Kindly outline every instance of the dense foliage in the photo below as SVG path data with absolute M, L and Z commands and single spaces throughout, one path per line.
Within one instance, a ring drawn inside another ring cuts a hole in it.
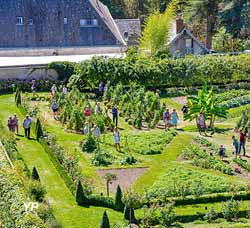
M 247 110 L 244 110 L 238 123 L 237 124 L 237 128 L 241 129 L 247 133 L 249 133 L 250 129 L 250 109 L 245 109 Z
M 101 81 L 110 81 L 114 84 L 121 83 L 126 86 L 129 82 L 134 82 L 147 87 L 176 86 L 181 86 L 200 85 L 204 82 L 216 84 L 217 83 L 225 84 L 230 82 L 234 82 L 244 80 L 249 80 L 250 64 L 250 55 L 244 54 L 246 55 L 232 56 L 217 56 L 195 57 L 190 57 L 178 59 L 164 59 L 141 57 L 130 56 L 126 58 L 122 59 L 105 58 L 99 57 L 82 62 L 76 66 L 76 70 L 75 75 L 70 78 L 69 86 L 78 86 L 78 88 L 82 89 L 89 86 L 90 84 L 97 87 Z
M 215 94 L 213 90 L 213 87 L 209 89 L 208 88 L 206 84 L 204 84 L 203 89 L 198 91 L 198 96 L 192 96 L 188 97 L 188 104 L 189 110 L 188 114 L 184 116 L 184 120 L 196 120 L 198 127 L 198 117 L 200 113 L 202 113 L 205 119 L 209 121 L 209 126 L 214 129 L 214 125 L 216 117 L 225 118 L 226 118 L 227 115 L 226 106 L 219 103 L 220 102 L 216 99 Z
M 178 167 L 168 169 L 165 174 L 151 187 L 147 193 L 147 198 L 152 199 L 159 200 L 165 202 L 167 198 L 172 197 L 184 197 L 193 195 L 194 196 L 200 196 L 205 194 L 226 192 L 233 187 L 233 183 L 232 185 L 225 177 L 213 175 L 208 173 L 197 170 L 195 170 L 181 166 L 176 166 Z M 243 186 L 239 185 L 237 190 L 244 190 Z M 166 182 L 168 183 L 166 186 Z
M 192 164 L 196 166 L 201 167 L 207 169 L 214 169 L 226 174 L 231 175 L 233 175 L 233 170 L 230 166 L 226 164 L 217 157 L 214 155 L 209 154 L 207 151 L 201 148 L 197 145 L 193 144 L 194 145 L 191 144 L 184 150 L 183 155 L 185 159 L 189 159 L 192 160 Z

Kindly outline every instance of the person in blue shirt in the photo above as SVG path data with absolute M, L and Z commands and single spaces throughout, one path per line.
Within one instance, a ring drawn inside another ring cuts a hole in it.
M 118 125 L 118 111 L 117 107 L 113 105 L 112 108 L 113 123 L 114 123 L 117 128 Z
M 23 122 L 23 127 L 25 132 L 25 136 L 29 139 L 30 139 L 30 129 L 32 121 L 30 117 L 28 116 L 30 115 L 27 115 Z

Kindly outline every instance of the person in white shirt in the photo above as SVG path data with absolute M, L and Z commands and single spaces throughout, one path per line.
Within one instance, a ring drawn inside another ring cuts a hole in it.
M 88 135 L 89 133 L 89 126 L 88 122 L 85 122 L 85 123 L 83 131 L 84 135 Z
M 99 127 L 96 125 L 94 125 L 94 126 L 91 131 L 92 131 L 93 135 L 98 139 L 100 137 L 101 133 Z
M 53 84 L 53 86 L 51 88 L 51 93 L 53 97 L 56 93 L 57 91 L 57 88 L 55 84 Z
M 114 130 L 114 140 L 115 146 L 117 151 L 120 151 L 121 150 L 120 145 L 120 137 L 119 132 L 117 126 Z
M 63 95 L 67 95 L 67 90 L 66 86 L 63 86 L 62 91 Z

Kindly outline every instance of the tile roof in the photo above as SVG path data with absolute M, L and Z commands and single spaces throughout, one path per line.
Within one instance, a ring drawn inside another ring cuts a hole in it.
M 119 42 L 122 45 L 126 46 L 126 43 L 123 38 L 114 20 L 113 19 L 107 6 L 102 3 L 98 0 L 89 0 L 89 1 L 93 7 L 99 15 L 110 30 Z

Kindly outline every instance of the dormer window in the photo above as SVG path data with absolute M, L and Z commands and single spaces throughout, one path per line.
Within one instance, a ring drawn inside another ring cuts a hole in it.
M 23 25 L 23 17 L 17 17 L 16 20 L 16 25 Z
M 98 25 L 98 20 L 96 19 L 81 19 L 80 22 L 80 26 L 83 27 L 97 27 Z
M 68 18 L 65 17 L 64 20 L 64 25 L 67 25 L 68 23 Z
M 29 25 L 32 26 L 33 24 L 33 19 L 29 19 Z

